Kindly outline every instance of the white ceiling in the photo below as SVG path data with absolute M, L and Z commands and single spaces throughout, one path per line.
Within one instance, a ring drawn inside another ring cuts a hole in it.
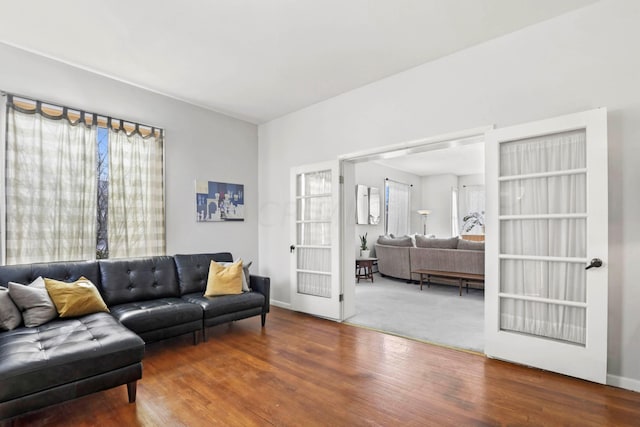
M 419 176 L 424 176 L 446 174 L 453 174 L 458 176 L 484 173 L 484 144 L 479 142 L 473 144 L 450 147 L 441 149 L 412 154 L 381 160 L 375 160 L 374 162 L 381 165 Z
M 0 41 L 254 123 L 262 123 L 437 58 L 589 4 L 597 0 L 195 0 L 181 1 L 159 0 L 109 0 L 97 1 L 75 0 L 15 0 L 2 2 L 0 14 Z

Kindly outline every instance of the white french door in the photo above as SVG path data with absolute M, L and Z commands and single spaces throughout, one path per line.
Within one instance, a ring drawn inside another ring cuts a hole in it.
M 340 250 L 340 178 L 338 161 L 328 162 L 291 168 L 291 192 L 295 206 L 295 217 L 292 222 L 291 267 L 291 302 L 294 310 L 341 321 Z
M 607 352 L 607 309 L 608 285 L 607 274 L 608 236 L 607 159 L 607 140 L 606 109 L 590 111 L 489 131 L 485 140 L 487 215 L 486 231 L 485 348 L 487 356 L 510 361 L 606 384 Z

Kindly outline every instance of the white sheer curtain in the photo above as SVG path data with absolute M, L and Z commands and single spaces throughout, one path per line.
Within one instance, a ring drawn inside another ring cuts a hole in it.
M 399 236 L 408 235 L 410 232 L 410 194 L 411 186 L 406 184 L 387 179 L 385 182 L 385 191 L 386 201 L 385 205 L 386 211 L 385 234 L 392 234 Z
M 162 136 L 157 136 L 153 133 L 144 139 L 137 131 L 129 135 L 124 131 L 117 131 L 109 127 L 109 188 L 108 237 L 110 258 L 165 255 L 164 193 L 163 176 L 163 143 Z
M 71 124 L 67 118 L 48 117 L 42 114 L 40 108 L 32 112 L 23 112 L 9 104 L 7 108 L 6 172 L 6 263 L 10 264 L 67 260 L 96 259 L 96 214 L 97 210 L 96 193 L 97 178 L 96 167 L 96 128 L 83 123 Z
M 297 178 L 297 250 L 297 270 L 304 270 L 297 273 L 297 284 L 299 293 L 331 298 L 331 222 L 332 200 L 332 174 L 329 170 L 316 172 L 299 174 Z
M 511 255 L 526 255 L 535 257 L 586 258 L 586 218 L 570 218 L 568 214 L 586 214 L 586 173 L 569 172 L 558 176 L 545 176 L 502 181 L 500 187 L 500 215 L 515 215 L 510 219 L 502 219 L 500 226 L 500 253 Z M 584 263 L 568 262 L 564 260 L 534 260 L 501 259 L 501 292 L 529 297 L 536 297 L 555 300 L 554 303 L 540 302 L 503 298 L 501 302 L 501 328 L 583 344 L 585 340 L 585 308 L 563 305 L 563 301 L 586 302 L 586 280 Z M 586 168 L 586 144 L 584 131 L 576 131 L 502 144 L 500 158 L 501 176 L 511 177 L 528 174 L 566 171 Z M 546 214 L 557 214 L 554 218 L 535 218 Z M 529 215 L 519 220 L 517 215 Z
M 459 192 L 457 187 L 452 187 L 451 194 L 451 236 L 454 237 L 460 235 L 460 229 L 458 213 L 458 194 Z

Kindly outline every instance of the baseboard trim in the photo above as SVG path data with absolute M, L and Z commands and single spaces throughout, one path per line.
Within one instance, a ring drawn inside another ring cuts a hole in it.
M 633 379 L 625 377 L 618 376 L 610 374 L 607 374 L 607 385 L 613 386 L 633 391 L 640 392 L 640 381 Z
M 291 310 L 291 304 L 272 299 L 270 302 L 271 305 L 281 308 Z

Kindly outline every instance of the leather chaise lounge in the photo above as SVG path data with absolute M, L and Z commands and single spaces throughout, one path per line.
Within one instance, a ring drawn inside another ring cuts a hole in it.
M 57 319 L 39 326 L 31 328 L 22 326 L 10 331 L 0 332 L 0 419 L 9 417 L 52 404 L 124 384 L 128 384 L 129 400 L 135 401 L 136 381 L 142 377 L 142 360 L 144 352 L 144 340 L 123 326 L 110 314 L 101 312 L 71 319 Z M 28 284 L 40 276 L 69 282 L 78 280 L 82 275 L 97 285 L 99 276 L 98 262 L 67 262 L 9 266 L 0 266 L 0 284 L 7 285 L 9 281 Z
M 48 263 L 8 266 L 0 266 L 0 286 L 7 286 L 8 282 L 28 284 L 40 276 L 67 282 L 73 282 L 83 276 L 96 285 L 111 313 L 101 312 L 74 318 L 56 319 L 37 327 L 28 328 L 23 325 L 13 330 L 0 332 L 0 419 L 7 419 L 23 413 L 106 389 L 126 384 L 130 403 L 135 401 L 137 380 L 141 379 L 145 343 L 189 333 L 193 334 L 195 345 L 201 330 L 206 340 L 205 328 L 239 319 L 260 315 L 263 327 L 269 308 L 270 278 L 250 275 L 251 291 L 240 294 L 209 298 L 202 296 L 206 285 L 210 261 L 229 262 L 233 259 L 230 253 L 216 253 L 92 261 Z

